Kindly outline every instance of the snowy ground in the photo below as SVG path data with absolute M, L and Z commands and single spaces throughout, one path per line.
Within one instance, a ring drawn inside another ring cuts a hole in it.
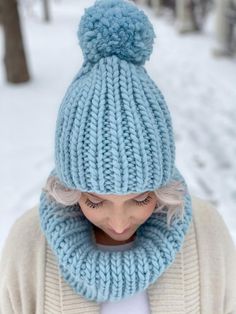
M 175 30 L 173 23 L 166 15 L 158 18 L 147 7 L 142 7 L 149 16 L 155 28 L 157 36 L 151 58 L 145 66 L 164 94 L 171 112 L 176 139 L 176 164 L 184 176 L 192 193 L 212 202 L 222 215 L 236 244 L 236 166 L 235 162 L 236 150 L 236 59 L 214 59 L 210 51 L 215 47 L 214 30 L 214 13 L 208 18 L 204 33 L 179 36 Z M 39 8 L 35 7 L 35 15 L 31 16 L 21 9 L 22 25 L 32 81 L 29 83 L 16 86 L 5 83 L 3 63 L 0 64 L 0 186 L 1 207 L 0 212 L 0 251 L 10 227 L 17 217 L 38 202 L 40 191 L 53 165 L 53 157 L 54 131 L 58 107 L 67 87 L 82 64 L 82 53 L 77 43 L 76 32 L 78 23 L 85 7 L 91 5 L 94 1 L 59 0 L 52 2 L 52 23 L 46 24 L 41 21 Z M 3 58 L 3 35 L 0 27 L 0 57 Z

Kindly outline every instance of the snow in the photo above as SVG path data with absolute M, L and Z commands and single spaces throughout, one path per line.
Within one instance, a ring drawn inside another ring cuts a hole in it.
M 157 36 L 151 58 L 145 65 L 150 76 L 156 83 L 164 95 L 171 113 L 176 142 L 176 165 L 186 179 L 190 192 L 213 203 L 222 216 L 236 244 L 236 167 L 235 163 L 236 147 L 236 87 L 236 59 L 215 59 L 211 52 L 216 46 L 214 31 L 214 11 L 208 18 L 203 33 L 187 34 L 181 36 L 177 34 L 173 20 L 167 14 L 157 18 L 149 7 L 142 6 L 154 26 Z M 51 2 L 52 22 L 47 24 L 42 21 L 40 8 L 37 2 L 33 7 L 34 15 L 29 15 L 23 6 L 19 6 L 22 19 L 22 27 L 30 72 L 32 78 L 31 82 L 17 85 L 5 83 L 3 63 L 0 64 L 0 141 L 1 145 L 0 164 L 1 203 L 0 214 L 0 251 L 14 221 L 30 208 L 37 204 L 41 190 L 53 166 L 54 135 L 57 112 L 67 87 L 82 65 L 82 53 L 77 41 L 76 32 L 80 18 L 86 8 L 95 1 L 55 0 Z M 4 42 L 2 28 L 0 28 L 0 53 L 3 60 Z

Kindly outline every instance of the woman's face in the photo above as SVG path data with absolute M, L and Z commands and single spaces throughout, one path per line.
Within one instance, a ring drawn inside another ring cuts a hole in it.
M 79 204 L 83 213 L 86 217 L 94 226 L 95 235 L 97 243 L 106 244 L 120 244 L 129 242 L 137 229 L 141 225 L 150 217 L 157 203 L 157 199 L 154 192 L 147 191 L 143 193 L 135 193 L 123 195 L 109 194 L 101 194 L 82 192 L 80 197 Z

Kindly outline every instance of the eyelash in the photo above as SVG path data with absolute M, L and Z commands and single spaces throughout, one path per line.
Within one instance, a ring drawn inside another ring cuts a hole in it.
M 135 203 L 139 206 L 144 206 L 148 204 L 151 200 L 152 199 L 150 195 L 148 196 L 143 200 L 141 201 L 134 200 Z M 86 199 L 85 204 L 90 207 L 93 208 L 97 208 L 102 206 L 103 204 L 103 202 L 101 202 L 97 204 L 96 204 L 92 202 L 88 199 Z

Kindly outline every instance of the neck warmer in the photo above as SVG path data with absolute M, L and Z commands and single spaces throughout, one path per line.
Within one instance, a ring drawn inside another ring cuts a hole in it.
M 166 213 L 153 213 L 136 231 L 136 237 L 131 248 L 121 251 L 113 251 L 99 249 L 94 242 L 93 228 L 92 225 L 81 212 L 79 204 L 68 206 L 61 205 L 51 198 L 43 191 L 40 197 L 39 211 L 41 228 L 45 235 L 49 245 L 57 258 L 61 274 L 74 291 L 87 299 L 98 302 L 111 301 L 117 301 L 126 298 L 144 290 L 151 284 L 155 282 L 161 275 L 173 262 L 177 253 L 181 248 L 192 218 L 192 209 L 191 198 L 184 179 L 176 167 L 173 179 L 181 180 L 185 187 L 184 202 L 184 214 L 182 218 L 176 217 L 172 222 L 170 226 L 167 225 Z

